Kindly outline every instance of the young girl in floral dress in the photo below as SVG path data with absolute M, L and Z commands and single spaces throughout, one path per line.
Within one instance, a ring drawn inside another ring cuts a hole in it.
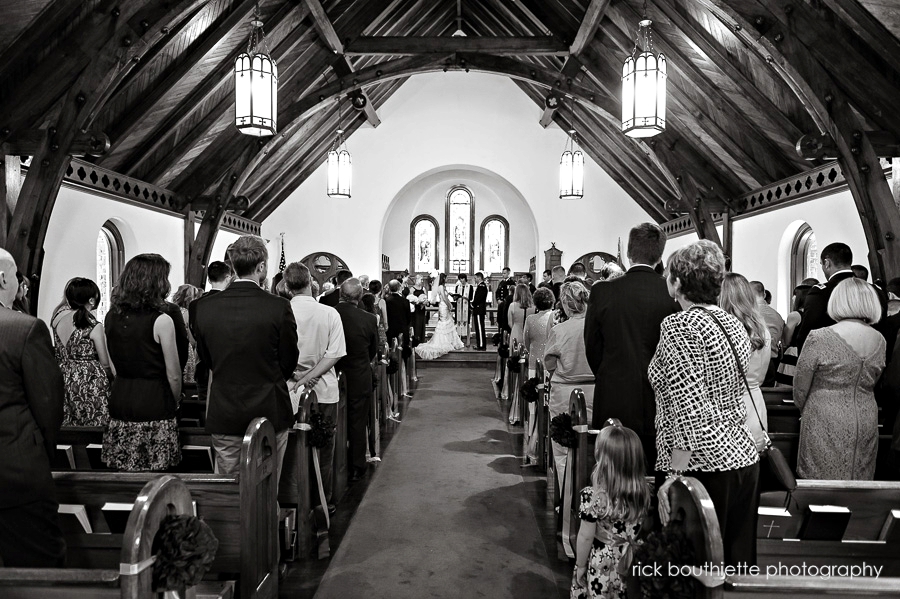
M 631 429 L 617 425 L 602 428 L 595 445 L 596 465 L 592 474 L 592 485 L 581 490 L 579 516 L 581 520 L 576 549 L 576 566 L 571 591 L 572 599 L 592 598 L 619 599 L 626 597 L 625 576 L 630 566 L 632 548 L 649 506 L 650 492 L 645 479 L 645 457 L 639 437 Z

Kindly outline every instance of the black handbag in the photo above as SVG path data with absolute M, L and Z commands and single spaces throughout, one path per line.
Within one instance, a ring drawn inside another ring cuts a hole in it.
M 755 404 L 751 399 L 752 404 L 761 428 L 765 437 L 765 448 L 760 451 L 760 461 L 766 462 L 774 478 L 783 491 L 788 492 L 787 501 L 789 501 L 791 493 L 797 488 L 796 478 L 784 455 L 777 447 L 773 446 Z M 730 336 L 716 316 L 708 310 L 699 306 L 694 306 L 707 313 L 722 331 L 732 352 L 737 367 L 748 393 L 750 392 L 749 384 Z

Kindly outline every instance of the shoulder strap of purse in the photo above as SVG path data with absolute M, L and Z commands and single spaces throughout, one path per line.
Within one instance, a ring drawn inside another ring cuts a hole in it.
M 752 398 L 752 394 L 744 371 L 741 365 L 736 349 L 730 336 L 727 331 L 714 313 L 701 306 L 692 306 L 706 313 L 707 313 L 724 334 L 735 360 L 737 369 L 740 374 L 746 388 L 751 397 L 750 402 L 754 409 L 761 427 L 764 432 L 768 432 L 763 424 L 757 408 Z

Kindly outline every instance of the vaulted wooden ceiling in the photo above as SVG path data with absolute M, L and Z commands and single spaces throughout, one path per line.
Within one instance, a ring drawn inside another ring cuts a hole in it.
M 484 71 L 509 76 L 544 112 L 540 122 L 576 130 L 584 150 L 658 222 L 689 211 L 699 228 L 714 235 L 711 212 L 734 208 L 733 200 L 754 189 L 810 169 L 844 151 L 868 156 L 868 144 L 844 147 L 844 134 L 859 125 L 877 156 L 897 155 L 900 136 L 897 101 L 900 96 L 900 5 L 894 0 L 649 0 L 589 0 L 259 0 L 268 45 L 279 66 L 279 134 L 256 140 L 234 129 L 233 62 L 246 47 L 256 0 L 22 0 L 0 2 L 0 140 L 7 153 L 30 153 L 38 157 L 42 180 L 57 177 L 63 154 L 95 153 L 88 159 L 108 169 L 170 189 L 184 198 L 247 196 L 246 217 L 262 221 L 325 160 L 342 110 L 343 128 L 351 133 L 366 122 L 379 125 L 378 109 L 413 74 L 444 69 Z M 649 141 L 632 140 L 619 132 L 621 61 L 633 50 L 636 27 L 644 12 L 653 20 L 653 44 L 669 58 L 667 131 Z M 38 181 L 26 183 L 23 194 L 44 194 L 33 215 L 13 216 L 8 232 L 28 237 L 32 250 L 44 240 L 32 231 L 54 200 Z M 802 158 L 794 147 L 802 136 L 824 135 L 822 147 L 812 159 Z M 362 93 L 368 101 L 365 110 L 351 109 L 348 96 Z M 466 37 L 450 37 L 460 26 Z M 549 95 L 559 106 L 547 109 Z

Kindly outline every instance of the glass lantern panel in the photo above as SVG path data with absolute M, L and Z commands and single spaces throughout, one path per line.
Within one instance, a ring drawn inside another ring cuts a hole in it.
M 352 175 L 352 164 L 350 152 L 343 150 L 338 154 L 339 164 L 339 168 L 338 187 L 340 196 L 348 198 L 351 197 Z
M 573 153 L 572 170 L 572 195 L 579 198 L 583 196 L 584 163 L 584 155 L 580 150 Z
M 560 198 L 571 195 L 572 191 L 572 171 L 573 167 L 572 162 L 572 152 L 566 150 L 562 155 L 560 162 L 559 183 Z
M 336 195 L 338 191 L 338 179 L 339 175 L 338 168 L 338 156 L 336 151 L 333 150 L 328 152 L 327 161 L 327 193 L 329 196 Z

